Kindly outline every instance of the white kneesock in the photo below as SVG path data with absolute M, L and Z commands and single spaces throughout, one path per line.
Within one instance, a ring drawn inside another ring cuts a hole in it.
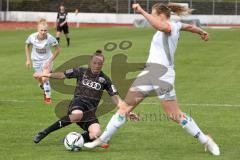
M 201 144 L 205 144 L 208 140 L 208 137 L 203 133 L 195 122 L 192 118 L 192 117 L 189 116 L 185 114 L 182 118 L 181 122 L 181 126 L 191 135 L 195 137 L 193 138 L 197 138 L 200 142 Z
M 47 81 L 43 83 L 43 86 L 46 97 L 49 98 L 51 97 L 51 88 L 50 83 L 51 82 Z
M 102 135 L 100 137 L 101 140 L 106 143 L 109 141 L 112 136 L 118 129 L 119 128 L 126 122 L 126 117 L 125 115 L 121 115 L 118 113 L 117 113 L 113 115 L 106 128 Z

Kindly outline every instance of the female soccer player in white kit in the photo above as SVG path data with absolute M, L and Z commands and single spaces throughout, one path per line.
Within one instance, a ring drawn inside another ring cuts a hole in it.
M 186 14 L 191 12 L 191 10 L 182 6 L 174 4 L 165 4 L 157 3 L 152 8 L 152 13 L 149 14 L 143 10 L 139 4 L 133 4 L 133 9 L 137 12 L 142 14 L 149 22 L 152 26 L 158 30 L 153 37 L 150 48 L 150 52 L 145 69 L 136 79 L 129 90 L 125 98 L 125 102 L 121 102 L 121 106 L 115 115 L 111 119 L 102 135 L 96 140 L 90 143 L 83 145 L 87 148 L 93 148 L 108 142 L 113 134 L 116 132 L 119 127 L 125 123 L 127 114 L 131 111 L 153 90 L 157 93 L 165 112 L 170 118 L 184 128 L 188 133 L 196 138 L 205 146 L 205 150 L 209 151 L 214 155 L 220 155 L 220 151 L 218 145 L 209 136 L 204 134 L 197 125 L 195 121 L 188 115 L 180 110 L 180 108 L 177 102 L 174 87 L 175 76 L 174 65 L 174 54 L 177 47 L 180 31 L 187 31 L 198 34 L 204 41 L 208 41 L 208 33 L 193 25 L 170 21 L 171 12 L 180 15 Z
M 26 57 L 26 66 L 27 68 L 31 68 L 31 62 L 35 72 L 38 72 L 49 73 L 52 69 L 53 62 L 59 53 L 60 49 L 57 41 L 53 36 L 48 33 L 48 27 L 47 23 L 45 19 L 40 19 L 38 23 L 38 32 L 32 34 L 27 38 L 26 43 L 25 49 Z M 43 78 L 38 78 L 39 86 L 44 89 L 44 102 L 47 104 L 51 104 L 52 100 L 51 99 L 51 89 L 49 81 L 49 79 L 45 77 Z M 52 47 L 56 48 L 55 49 L 54 53 L 52 55 L 51 48 Z M 31 57 L 30 54 L 30 50 L 31 52 Z

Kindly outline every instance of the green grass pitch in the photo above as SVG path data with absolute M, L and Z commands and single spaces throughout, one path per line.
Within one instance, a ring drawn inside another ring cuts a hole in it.
M 65 150 L 62 141 L 63 138 L 68 132 L 75 131 L 81 132 L 77 125 L 72 125 L 51 134 L 38 145 L 34 144 L 32 140 L 34 135 L 40 130 L 46 127 L 57 120 L 54 111 L 54 107 L 60 99 L 70 98 L 72 95 L 66 95 L 53 91 L 53 104 L 49 106 L 45 105 L 42 100 L 42 92 L 38 87 L 36 82 L 32 77 L 32 70 L 25 69 L 25 62 L 24 43 L 28 35 L 36 30 L 0 30 L 0 50 L 0 71 L 1 75 L 0 82 L 0 160 L 7 160 L 13 159 L 24 160 L 64 160 L 68 159 L 75 160 L 105 159 L 118 160 L 127 159 L 136 160 L 143 159 L 154 160 L 158 159 L 165 160 L 212 160 L 216 159 L 221 160 L 236 160 L 240 159 L 240 131 L 239 126 L 240 104 L 240 87 L 239 83 L 240 75 L 239 66 L 240 52 L 240 29 L 228 29 L 224 30 L 218 29 L 207 29 L 210 33 L 210 42 L 202 42 L 198 36 L 188 33 L 182 33 L 175 58 L 176 80 L 176 88 L 178 100 L 183 111 L 190 112 L 203 131 L 212 135 L 219 144 L 222 154 L 220 157 L 214 157 L 209 153 L 205 153 L 202 147 L 197 140 L 190 136 L 178 125 L 164 118 L 159 118 L 162 113 L 162 109 L 157 98 L 148 98 L 134 111 L 141 115 L 143 119 L 139 123 L 129 122 L 123 126 L 116 135 L 112 138 L 109 149 L 84 150 L 80 152 L 69 152 Z M 151 40 L 154 30 L 150 29 L 117 28 L 89 28 L 71 29 L 71 38 L 72 42 L 71 46 L 67 49 L 65 40 L 62 36 L 61 42 L 62 49 L 61 53 L 54 63 L 54 68 L 59 66 L 71 58 L 81 55 L 93 53 L 96 49 L 101 48 L 108 42 L 115 42 L 118 44 L 123 40 L 129 40 L 133 42 L 133 47 L 125 51 L 118 49 L 111 52 L 106 52 L 106 62 L 104 67 L 104 71 L 109 74 L 111 65 L 111 57 L 119 53 L 125 53 L 128 57 L 128 62 L 144 62 L 146 61 Z M 114 112 L 113 111 L 99 118 L 103 130 Z M 148 116 L 155 114 L 158 118 L 154 119 Z M 53 29 L 50 33 L 55 34 Z M 122 87 L 116 84 L 118 88 Z

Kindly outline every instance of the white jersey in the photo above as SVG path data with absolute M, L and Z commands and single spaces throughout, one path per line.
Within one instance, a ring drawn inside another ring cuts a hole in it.
M 153 37 L 151 44 L 149 57 L 148 58 L 147 63 L 155 63 L 164 65 L 164 66 L 173 68 L 174 66 L 174 55 L 177 47 L 178 41 L 180 34 L 180 30 L 182 27 L 182 23 L 180 22 L 170 22 L 171 30 L 171 32 L 170 33 L 160 32 L 162 31 L 157 31 Z
M 26 43 L 26 44 L 30 44 L 32 45 L 31 58 L 34 61 L 43 61 L 49 59 L 52 55 L 51 48 L 49 47 L 58 45 L 58 41 L 51 35 L 48 32 L 47 34 L 47 38 L 43 40 L 39 41 L 37 37 L 38 36 L 38 32 L 32 34 L 27 38 Z

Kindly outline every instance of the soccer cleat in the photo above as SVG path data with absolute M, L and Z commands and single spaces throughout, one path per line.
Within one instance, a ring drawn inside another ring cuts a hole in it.
M 109 148 L 109 144 L 106 143 L 100 146 L 100 147 L 104 149 L 105 149 Z
M 218 146 L 214 141 L 208 134 L 207 137 L 208 135 L 208 140 L 205 144 L 205 151 L 208 151 L 212 153 L 213 155 L 218 156 L 220 155 L 220 151 Z
M 44 102 L 47 104 L 51 104 L 52 103 L 52 99 L 51 98 L 47 98 L 45 93 L 43 94 L 44 96 Z
M 92 149 L 98 147 L 100 147 L 106 149 L 109 147 L 109 144 L 108 144 L 104 142 L 99 138 L 93 141 L 94 142 L 85 143 L 84 146 L 85 148 Z
M 38 143 L 44 138 L 48 135 L 45 131 L 41 131 L 36 135 L 35 136 L 33 140 L 35 144 L 36 143 L 37 144 Z
M 44 101 L 46 104 L 51 104 L 52 102 L 51 98 L 45 98 Z

